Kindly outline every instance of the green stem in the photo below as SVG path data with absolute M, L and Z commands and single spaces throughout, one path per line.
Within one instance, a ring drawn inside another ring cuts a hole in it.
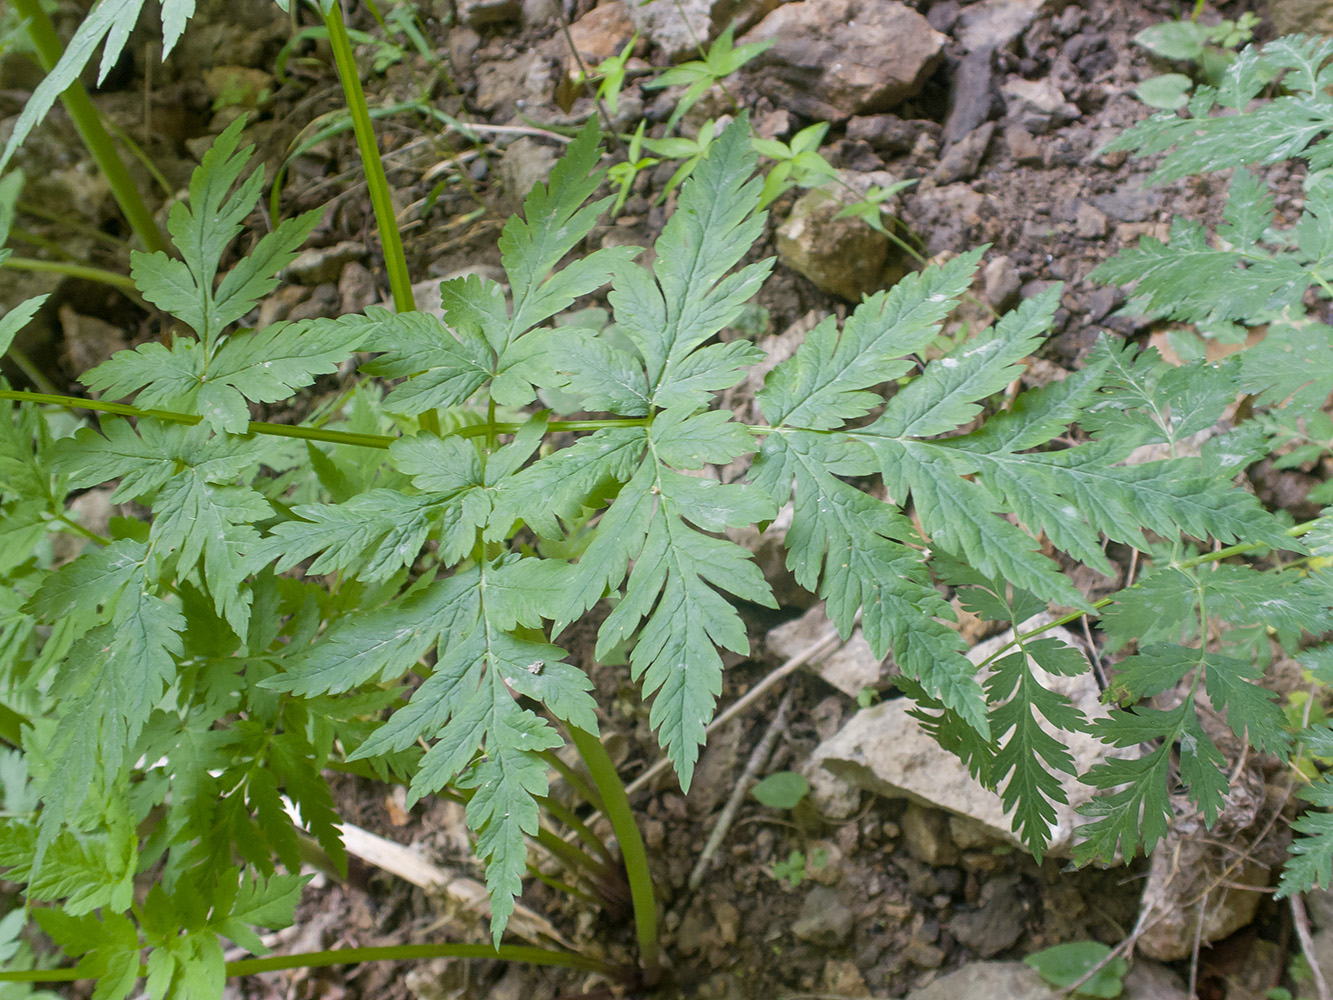
M 624 862 L 630 889 L 641 960 L 649 986 L 660 974 L 660 960 L 657 921 L 657 904 L 645 847 L 623 784 L 608 753 L 597 736 L 570 725 L 569 730 L 572 741 L 583 759 L 604 802 L 606 816 L 616 835 Z
M 572 869 L 582 871 L 591 878 L 594 883 L 599 885 L 608 875 L 606 866 L 572 844 L 562 839 L 552 830 L 542 826 L 534 837 L 535 841 L 550 854 Z
M 594 907 L 600 908 L 604 906 L 604 901 L 596 898 L 591 894 L 568 883 L 562 881 L 541 871 L 537 866 L 529 863 L 527 867 L 528 874 L 560 894 L 581 900 Z
M 597 834 L 582 821 L 574 811 L 548 795 L 539 799 L 539 804 L 555 819 L 562 823 L 576 834 L 603 862 L 611 862 L 610 850 Z
M 598 792 L 572 767 L 552 751 L 543 751 L 538 755 L 554 770 L 589 804 L 599 811 L 606 812 Z
M 76 81 L 62 93 L 61 98 L 85 146 L 93 157 L 107 180 L 112 193 L 131 227 L 149 252 L 167 252 L 168 244 L 129 174 L 88 95 L 80 82 Z M 49 74 L 62 57 L 63 49 L 53 25 L 42 6 L 40 0 L 13 0 L 14 9 L 28 24 L 28 32 L 43 68 Z
M 111 544 L 112 540 L 94 532 L 70 518 L 64 513 L 56 514 L 56 519 L 78 534 L 90 541 L 103 546 Z
M 126 404 L 112 403 L 54 394 L 12 390 L 0 390 L 0 399 L 61 406 L 70 409 L 106 412 L 139 418 L 147 418 L 191 425 L 200 423 L 202 418 L 197 415 L 156 409 L 145 409 Z M 250 421 L 247 433 L 321 441 L 354 446 L 387 449 L 397 438 L 393 436 L 366 434 L 257 421 Z M 551 421 L 547 426 L 549 433 L 594 431 L 612 427 L 648 427 L 651 418 L 615 418 L 602 420 Z M 498 422 L 467 427 L 444 435 L 468 438 L 493 434 L 513 434 L 522 428 L 523 424 L 515 422 Z
M 1171 564 L 1177 569 L 1187 569 L 1265 548 L 1272 548 L 1268 543 L 1251 542 L 1237 544 Z M 1075 622 L 1091 612 L 1075 611 L 1059 617 L 1040 627 L 1016 636 L 980 663 L 978 669 L 984 668 L 1007 650 L 1027 639 L 1041 634 L 1053 628 Z M 1312 530 L 1318 524 L 1317 519 L 1290 527 L 1286 532 L 1289 537 L 1298 538 Z M 1102 609 L 1113 602 L 1114 595 L 1095 602 L 1091 607 L 1094 611 Z
M 61 406 L 70 409 L 107 412 L 119 415 L 193 425 L 200 423 L 202 418 L 196 415 L 153 409 L 143 409 L 129 405 L 89 400 L 60 395 L 0 389 L 0 399 Z M 385 449 L 389 447 L 396 437 L 335 431 L 319 428 L 250 421 L 247 433 L 322 441 L 338 444 Z
M 375 139 L 372 121 L 361 84 L 352 46 L 339 4 L 334 2 L 324 19 L 346 102 L 353 121 L 353 128 L 379 230 L 386 269 L 396 310 L 400 312 L 415 311 L 415 304 L 404 251 L 390 195 L 390 189 Z
M 2 266 L 30 272 L 55 273 L 88 280 L 108 285 L 137 295 L 137 289 L 132 277 L 100 268 L 66 261 L 53 261 L 11 256 L 5 260 Z
M 316 968 L 379 961 L 407 961 L 442 958 L 489 959 L 566 968 L 617 976 L 617 970 L 604 961 L 584 955 L 524 945 L 503 945 L 498 948 L 479 944 L 445 943 L 333 949 L 324 951 L 270 956 L 228 962 L 225 967 L 226 977 L 237 977 L 297 968 Z M 81 981 L 95 978 L 78 968 L 40 970 L 0 971 L 0 982 L 44 983 Z M 140 966 L 139 976 L 147 975 L 146 966 Z
M 548 432 L 590 432 L 609 428 L 648 427 L 652 421 L 651 416 L 640 418 L 617 418 L 561 421 L 550 421 L 547 425 Z M 456 436 L 466 438 L 516 433 L 525 425 L 515 422 L 488 422 L 451 431 L 445 436 Z

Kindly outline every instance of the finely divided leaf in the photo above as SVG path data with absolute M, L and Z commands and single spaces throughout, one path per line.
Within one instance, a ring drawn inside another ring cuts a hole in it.
M 664 408 L 700 404 L 699 388 L 682 384 L 677 372 L 693 351 L 733 319 L 770 272 L 771 261 L 752 264 L 728 275 L 761 234 L 766 215 L 756 212 L 762 180 L 753 176 L 756 158 L 750 146 L 748 121 L 736 121 L 713 143 L 682 189 L 678 206 L 655 245 L 656 259 L 651 271 L 628 262 L 618 269 L 609 298 L 620 330 L 633 341 L 643 358 L 653 405 Z

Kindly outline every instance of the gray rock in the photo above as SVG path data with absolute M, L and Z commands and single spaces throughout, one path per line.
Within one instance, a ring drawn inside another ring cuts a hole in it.
M 955 143 L 987 121 L 993 113 L 997 92 L 992 64 L 993 49 L 984 48 L 964 56 L 953 76 L 952 105 L 942 136 L 945 143 Z
M 853 927 L 853 913 L 841 899 L 836 891 L 824 886 L 816 886 L 806 897 L 798 917 L 791 927 L 794 936 L 803 941 L 823 947 L 836 947 L 845 943 L 850 937 Z
M 1319 929 L 1333 930 L 1333 891 L 1322 889 L 1315 889 L 1304 894 L 1304 900 L 1310 920 L 1313 926 Z
M 1002 49 L 1008 46 L 1026 30 L 1044 4 L 1044 0 L 983 0 L 978 3 L 970 4 L 961 11 L 954 32 L 955 37 L 970 53 L 986 49 Z
M 778 105 L 808 118 L 841 121 L 853 115 L 887 111 L 919 91 L 941 57 L 945 36 L 931 28 L 925 17 L 896 0 L 798 0 L 778 7 L 743 38 L 745 42 L 773 41 L 774 45 L 752 62 L 757 87 Z
M 865 141 L 874 149 L 887 155 L 898 155 L 912 151 L 920 130 L 920 123 L 907 121 L 894 114 L 851 117 L 847 123 L 846 136 L 849 140 Z
M 988 122 L 974 129 L 948 149 L 943 157 L 937 165 L 933 175 L 936 182 L 942 185 L 957 181 L 970 179 L 976 175 L 989 147 L 996 125 L 992 122 Z
M 907 1000 L 1064 1000 L 1064 991 L 1048 987 L 1036 972 L 1020 961 L 999 961 L 973 963 L 938 979 L 927 986 L 908 994 Z M 1167 970 L 1150 962 L 1138 962 L 1126 977 L 1120 1000 L 1187 1000 L 1187 994 L 1178 977 Z
M 673 62 L 700 58 L 699 45 L 707 43 L 730 24 L 735 23 L 738 33 L 745 31 L 776 7 L 780 0 L 653 0 L 644 4 L 637 0 L 621 0 L 638 32 L 657 46 L 668 60 Z
M 360 241 L 342 241 L 332 246 L 302 251 L 283 272 L 283 277 L 296 283 L 313 286 L 338 281 L 346 265 L 351 262 L 363 260 L 369 254 L 366 245 Z
M 822 678 L 850 697 L 855 699 L 864 688 L 878 688 L 884 675 L 883 659 L 875 656 L 858 626 L 845 642 L 808 664 Z M 770 630 L 766 638 L 767 648 L 776 656 L 784 660 L 799 654 L 826 635 L 831 625 L 822 603 L 812 608 L 800 617 Z
M 1034 135 L 1040 135 L 1067 124 L 1080 116 L 1079 109 L 1067 101 L 1061 91 L 1048 79 L 1031 81 L 1015 77 L 1004 83 L 1001 90 L 1005 100 L 1007 118 Z
M 1162 961 L 1174 961 L 1191 956 L 1196 934 L 1203 945 L 1224 939 L 1252 922 L 1272 876 L 1269 868 L 1246 857 L 1236 868 L 1237 850 L 1243 850 L 1248 836 L 1227 837 L 1224 831 L 1217 841 L 1198 835 L 1183 838 L 1174 830 L 1153 854 L 1140 908 L 1150 915 L 1135 945 L 1141 954 Z
M 997 256 L 988 260 L 982 270 L 983 287 L 986 299 L 992 307 L 998 311 L 1003 311 L 1016 302 L 1021 285 L 1021 278 L 1012 260 L 1006 256 Z
M 852 785 L 892 798 L 903 798 L 944 809 L 977 821 L 1005 842 L 1019 844 L 998 795 L 978 783 L 956 757 L 940 748 L 909 713 L 914 704 L 908 699 L 896 699 L 857 712 L 836 736 L 819 744 L 812 756 L 812 765 L 818 764 Z M 1041 683 L 1069 698 L 1087 717 L 1094 719 L 1107 715 L 1096 681 L 1090 670 L 1073 677 L 1051 676 L 1032 664 Z M 1076 808 L 1091 799 L 1093 790 L 1064 775 L 1062 786 L 1070 802 L 1055 806 L 1057 820 L 1050 832 L 1050 852 L 1057 856 L 1068 856 L 1077 819 Z M 1082 773 L 1105 757 L 1106 747 L 1087 734 L 1058 734 L 1073 756 L 1076 772 Z M 1009 631 L 973 648 L 967 657 L 977 664 L 1012 638 Z M 1079 641 L 1066 629 L 1052 628 L 1045 634 L 1079 650 Z M 1024 624 L 1025 631 L 1051 620 L 1044 614 Z
M 1001 876 L 986 882 L 982 887 L 978 909 L 957 913 L 949 923 L 949 928 L 957 940 L 983 958 L 990 958 L 1013 946 L 1023 934 L 1028 913 L 1028 903 L 1019 892 L 1021 881 L 1017 876 Z
M 1278 36 L 1298 32 L 1316 34 L 1333 34 L 1333 5 L 1327 0 L 1270 0 L 1269 13 Z
M 1113 192 L 1095 196 L 1089 200 L 1093 205 L 1112 219 L 1118 222 L 1134 222 L 1145 221 L 1162 205 L 1163 199 L 1161 192 L 1144 190 L 1135 185 L 1126 185 Z
M 1036 972 L 1020 962 L 979 962 L 959 969 L 940 978 L 923 988 L 908 994 L 907 1000 L 1030 1000 L 1056 1000 L 1057 993 L 1046 986 Z
M 1086 202 L 1079 202 L 1075 222 L 1075 232 L 1082 239 L 1100 239 L 1106 235 L 1108 224 L 1107 216 L 1101 210 Z
M 455 0 L 459 22 L 473 28 L 492 24 L 516 21 L 522 16 L 522 3 L 518 0 Z
M 529 137 L 524 136 L 511 143 L 502 155 L 498 169 L 507 200 L 512 207 L 517 209 L 535 185 L 548 177 L 559 157 L 558 151 L 549 146 L 541 144 Z
M 912 857 L 931 867 L 937 867 L 956 864 L 959 859 L 959 853 L 950 836 L 947 815 L 936 809 L 928 809 L 912 801 L 905 810 L 900 824 L 905 848 Z
M 795 203 L 788 218 L 777 232 L 778 257 L 781 263 L 808 278 L 823 290 L 854 303 L 881 287 L 890 245 L 888 237 L 857 218 L 836 218 L 844 205 L 843 199 L 817 188 L 809 191 Z

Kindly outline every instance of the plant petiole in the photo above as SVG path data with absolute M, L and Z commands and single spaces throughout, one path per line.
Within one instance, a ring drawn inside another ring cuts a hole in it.
M 400 312 L 415 311 L 415 303 L 407 264 L 387 179 L 374 134 L 372 119 L 360 81 L 359 72 L 340 6 L 335 1 L 324 19 L 339 76 L 349 110 L 380 235 L 385 264 L 395 308 Z
M 443 943 L 333 949 L 321 951 L 246 959 L 225 963 L 225 975 L 229 978 L 299 968 L 317 968 L 382 961 L 408 961 L 443 958 L 487 959 L 573 969 L 598 973 L 621 979 L 627 978 L 623 972 L 603 961 L 590 956 L 527 945 L 502 945 L 497 948 L 480 944 Z M 72 982 L 95 978 L 77 968 L 0 971 L 0 982 L 30 983 Z M 140 966 L 139 976 L 147 975 L 147 966 Z
M 61 98 L 85 146 L 96 161 L 127 221 L 149 252 L 168 252 L 168 244 L 118 153 L 84 86 L 76 81 L 62 93 Z M 63 56 L 63 49 L 51 20 L 39 0 L 13 0 L 14 9 L 27 23 L 28 32 L 43 69 L 49 74 Z
M 649 986 L 660 976 L 657 903 L 645 847 L 623 784 L 608 753 L 597 736 L 571 725 L 567 727 L 572 741 L 584 761 L 605 805 L 605 815 L 616 835 L 620 848 L 629 884 L 642 966 Z

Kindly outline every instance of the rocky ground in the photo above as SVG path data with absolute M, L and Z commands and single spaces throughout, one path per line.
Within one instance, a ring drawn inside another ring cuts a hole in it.
M 851 191 L 913 179 L 891 206 L 899 223 L 892 239 L 836 214 L 843 193 L 788 194 L 775 203 L 762 253 L 781 261 L 746 330 L 779 359 L 817 321 L 929 259 L 988 243 L 992 248 L 972 298 L 949 332 L 960 336 L 1056 280 L 1065 284 L 1053 339 L 1026 376 L 1034 384 L 1061 377 L 1104 331 L 1142 339 L 1155 333 L 1119 310 L 1123 296 L 1086 278 L 1098 262 L 1145 235 L 1163 235 L 1174 213 L 1216 213 L 1216 182 L 1145 188 L 1149 166 L 1100 149 L 1145 112 L 1132 90 L 1158 68 L 1131 41 L 1139 30 L 1194 8 L 1165 0 L 1113 0 L 1085 5 L 1046 0 L 807 0 L 779 5 L 775 0 L 437 0 L 418 11 L 425 50 L 363 47 L 371 103 L 408 105 L 380 123 L 409 257 L 424 296 L 439 278 L 468 270 L 496 274 L 498 228 L 559 154 L 559 129 L 586 119 L 595 109 L 577 85 L 578 60 L 595 65 L 638 37 L 614 125 L 660 132 L 681 92 L 643 89 L 649 69 L 693 56 L 698 38 L 735 21 L 740 41 L 774 39 L 773 47 L 686 113 L 680 132 L 691 137 L 705 120 L 748 110 L 760 134 L 785 140 L 813 121 L 831 121 L 824 151 Z M 1288 913 L 1265 894 L 1283 855 L 1285 785 L 1265 761 L 1246 761 L 1237 802 L 1211 837 L 1185 824 L 1150 866 L 1069 872 L 1059 856 L 1038 863 L 1011 844 L 997 806 L 921 734 L 898 700 L 860 708 L 866 693 L 889 689 L 892 675 L 856 635 L 779 683 L 713 738 L 688 798 L 667 779 L 645 785 L 635 798 L 666 905 L 665 936 L 672 992 L 694 997 L 864 996 L 946 1000 L 1053 997 L 1017 959 L 1071 939 L 1117 943 L 1137 931 L 1139 957 L 1124 988 L 1130 1000 L 1176 1000 L 1192 981 L 1206 1000 L 1256 1000 L 1285 982 L 1297 948 Z M 201 0 L 200 12 L 166 65 L 156 62 L 157 35 L 145 24 L 96 101 L 144 149 L 158 176 L 135 165 L 159 202 L 178 192 L 211 137 L 243 110 L 270 175 L 342 100 L 324 43 L 308 37 L 287 49 L 294 25 L 266 0 Z M 259 323 L 360 310 L 385 295 L 368 204 L 349 135 L 309 141 L 287 165 L 282 212 L 324 207 L 311 247 L 260 311 Z M 114 351 L 157 334 L 156 321 L 133 300 L 93 282 L 7 271 L 0 298 L 55 292 L 20 344 L 32 367 L 8 376 L 69 392 L 73 377 Z M 477 937 L 477 916 L 365 864 L 348 884 L 317 883 L 280 950 Z M 30 177 L 17 226 L 83 260 L 126 273 L 125 231 L 66 120 L 57 112 L 19 156 Z M 539 970 L 439 963 L 276 974 L 234 985 L 244 996 L 405 998 L 603 996 L 606 984 Z M 753 655 L 730 670 L 724 707 L 825 635 L 821 609 L 783 573 L 770 542 L 750 539 L 785 602 L 781 613 L 752 615 Z M 407 810 L 383 789 L 346 782 L 337 791 L 347 820 L 462 871 L 470 864 L 456 809 L 443 801 Z M 802 770 L 815 785 L 812 797 L 790 812 L 746 801 L 698 891 L 687 886 L 708 834 L 785 693 L 790 714 L 760 772 Z M 536 883 L 523 900 L 578 945 L 622 959 L 630 955 L 625 915 L 601 913 Z M 624 776 L 634 778 L 659 754 L 621 666 L 593 668 Z M 652 244 L 671 206 L 659 203 L 675 163 L 643 171 L 618 217 L 595 230 L 590 245 Z M 1310 477 L 1293 472 L 1258 475 L 1260 495 L 1302 518 Z M 37 79 L 20 57 L 0 61 L 0 131 Z M 1289 3 L 1265 14 L 1260 38 L 1310 22 L 1328 5 Z M 1333 971 L 1333 903 L 1310 900 L 1317 947 Z M 728 401 L 737 411 L 750 407 L 760 372 Z M 1206 7 L 1203 18 L 1235 17 L 1247 4 Z M 1095 712 L 1096 687 L 1066 692 Z M 962 626 L 971 643 L 988 638 L 975 621 Z M 355 26 L 378 31 L 361 10 Z

